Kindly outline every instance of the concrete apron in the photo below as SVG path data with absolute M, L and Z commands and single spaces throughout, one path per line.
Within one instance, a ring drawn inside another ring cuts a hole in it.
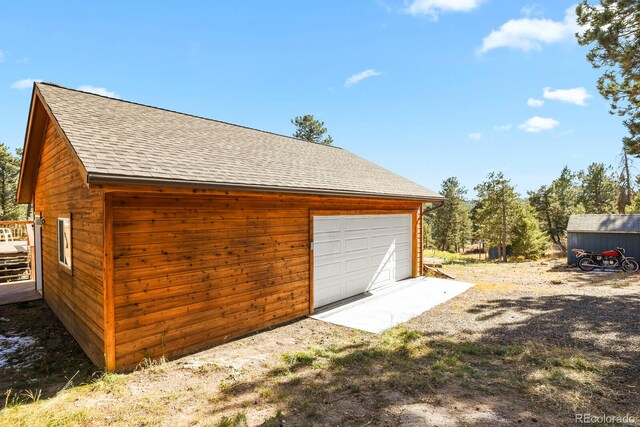
M 367 292 L 352 298 L 334 303 L 318 309 L 308 317 L 331 323 L 378 334 L 390 328 L 407 321 L 423 313 L 436 306 L 449 300 L 471 288 L 475 284 L 451 280 L 427 277 L 420 277 L 400 281 L 388 286 Z

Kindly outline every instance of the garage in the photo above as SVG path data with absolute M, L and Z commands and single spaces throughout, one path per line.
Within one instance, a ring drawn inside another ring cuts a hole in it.
M 383 292 L 398 280 L 422 275 L 422 220 L 425 203 L 432 209 L 442 204 L 444 197 L 343 149 L 212 120 L 90 94 L 50 84 L 35 83 L 18 191 L 19 202 L 32 204 L 42 218 L 44 299 L 95 364 L 108 370 L 129 370 L 147 359 L 173 358 L 313 313 L 314 308 L 370 291 Z M 68 264 L 61 264 L 58 251 L 60 236 L 56 226 L 62 220 L 71 225 L 67 238 L 71 251 Z
M 391 284 L 411 276 L 411 214 L 395 214 L 393 215 L 338 215 L 314 216 L 313 223 L 314 270 L 313 275 L 314 287 L 314 308 L 319 307 L 375 289 Z

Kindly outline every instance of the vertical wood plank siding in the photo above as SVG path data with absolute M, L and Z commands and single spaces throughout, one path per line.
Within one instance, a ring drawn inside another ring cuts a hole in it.
M 103 329 L 103 289 L 102 282 L 103 239 L 103 216 L 102 211 L 103 195 L 102 191 L 90 191 L 82 179 L 73 155 L 58 131 L 53 121 L 49 121 L 45 135 L 35 190 L 35 212 L 41 214 L 45 221 L 42 230 L 44 295 L 45 301 L 70 332 L 93 362 L 99 366 L 104 366 Z M 69 217 L 70 213 L 72 217 L 72 273 L 58 263 L 57 236 L 57 217 Z
M 113 193 L 113 254 L 116 367 L 120 369 L 132 368 L 145 357 L 173 357 L 207 347 L 241 335 L 305 315 L 310 312 L 310 254 L 311 210 L 376 210 L 404 210 L 417 213 L 421 202 L 307 196 L 275 195 L 129 195 Z M 415 263 L 419 261 L 420 253 L 414 253 Z

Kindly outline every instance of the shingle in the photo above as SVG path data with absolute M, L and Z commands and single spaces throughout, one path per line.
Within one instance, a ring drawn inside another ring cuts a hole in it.
M 630 214 L 624 215 L 620 214 L 616 215 L 612 214 L 587 214 L 583 215 L 572 215 L 569 220 L 567 228 L 567 232 L 589 232 L 612 233 L 640 233 L 640 214 Z
M 350 194 L 377 195 L 423 199 L 441 199 L 441 195 L 340 148 L 311 143 L 293 138 L 217 121 L 82 92 L 44 83 L 37 83 L 38 89 L 86 168 L 89 175 L 107 170 L 113 176 L 190 182 L 206 184 L 227 184 L 261 187 L 267 189 L 307 189 L 313 192 L 342 192 Z

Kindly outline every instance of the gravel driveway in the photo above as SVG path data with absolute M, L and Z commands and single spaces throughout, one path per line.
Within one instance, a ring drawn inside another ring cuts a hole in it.
M 574 425 L 575 413 L 640 416 L 640 275 L 589 273 L 565 269 L 560 261 L 507 264 L 488 263 L 448 265 L 443 270 L 460 280 L 478 284 L 474 288 L 379 336 L 306 318 L 172 361 L 150 364 L 130 374 L 105 376 L 96 381 L 91 380 L 91 366 L 75 345 L 60 345 L 70 339 L 41 304 L 3 310 L 2 330 L 31 334 L 39 346 L 37 353 L 28 355 L 32 370 L 27 366 L 0 369 L 0 385 L 10 384 L 14 394 L 21 389 L 47 389 L 38 403 L 25 403 L 0 411 L 0 424 L 13 425 L 229 425 L 409 426 L 536 425 Z M 80 371 L 66 391 L 58 393 L 75 371 Z M 48 361 L 70 360 L 59 368 Z M 26 355 L 4 356 L 17 360 Z M 90 382 L 89 386 L 77 387 L 81 382 Z

